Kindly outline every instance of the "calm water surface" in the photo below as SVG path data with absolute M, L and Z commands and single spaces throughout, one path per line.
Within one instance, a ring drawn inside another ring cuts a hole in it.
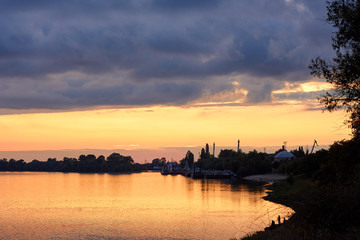
M 270 220 L 276 220 L 278 215 L 285 217 L 293 213 L 292 209 L 260 199 L 266 194 L 264 188 L 259 186 L 233 185 L 217 180 L 194 180 L 180 176 L 163 176 L 159 173 L 150 172 L 146 173 L 117 175 L 105 174 L 49 173 L 10 173 L 0 173 L 0 239 L 227 239 L 235 237 L 239 238 L 250 232 L 260 230 L 269 225 Z

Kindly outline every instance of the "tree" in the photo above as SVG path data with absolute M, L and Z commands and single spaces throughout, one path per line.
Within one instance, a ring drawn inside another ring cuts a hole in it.
M 131 171 L 134 163 L 133 159 L 129 156 L 123 156 L 118 153 L 113 153 L 107 157 L 108 171 L 111 172 L 116 172 Z
M 360 0 L 335 0 L 333 1 L 327 1 L 327 22 L 333 25 L 336 29 L 332 41 L 332 46 L 336 55 L 330 63 L 318 57 L 312 60 L 309 66 L 312 75 L 325 78 L 327 82 L 331 83 L 336 88 L 327 93 L 319 99 L 321 103 L 325 105 L 326 110 L 332 111 L 339 108 L 344 108 L 351 115 L 346 122 L 352 130 L 354 138 L 360 138 Z
M 96 172 L 97 170 L 97 163 L 96 156 L 92 154 L 87 154 L 89 155 L 80 155 L 79 158 L 79 168 L 80 172 Z
M 298 149 L 297 149 L 290 151 L 294 156 L 298 158 L 300 157 L 304 157 L 306 155 L 304 150 L 302 146 L 299 146 Z
M 209 146 L 207 142 L 206 145 L 205 150 L 203 147 L 201 150 L 200 159 L 210 159 L 210 155 Z
M 184 157 L 181 161 L 180 159 L 180 165 L 183 167 L 185 167 L 187 162 L 188 167 L 191 168 L 194 162 L 194 155 L 189 149 L 186 154 L 185 159 Z
M 238 169 L 240 161 L 239 156 L 240 156 L 239 152 L 237 152 L 231 149 L 222 149 L 219 154 L 218 157 L 222 164 L 222 168 L 226 170 L 231 170 L 235 171 Z
M 165 165 L 166 163 L 166 159 L 167 158 L 163 157 L 160 159 L 161 158 L 156 158 L 152 160 L 152 164 L 153 166 L 157 166 L 161 167 Z

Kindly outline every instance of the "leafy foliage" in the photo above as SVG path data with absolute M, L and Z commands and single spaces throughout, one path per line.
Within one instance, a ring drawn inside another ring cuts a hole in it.
M 204 154 L 200 154 L 200 158 L 198 160 L 195 164 L 195 166 L 206 170 L 210 169 L 217 170 L 231 170 L 241 177 L 253 174 L 262 174 L 266 173 L 271 172 L 271 163 L 274 159 L 265 153 L 260 153 L 255 150 L 248 153 L 243 153 L 241 150 L 237 152 L 233 150 L 225 149 L 221 150 L 217 158 L 213 156 L 210 156 L 204 149 Z
M 194 162 L 194 155 L 191 151 L 187 151 L 185 158 L 184 157 L 181 161 L 180 159 L 180 163 L 181 167 L 185 167 L 187 162 L 189 168 L 191 168 L 193 166 Z
M 309 67 L 312 74 L 318 77 L 323 77 L 336 88 L 328 92 L 319 101 L 324 104 L 327 110 L 332 111 L 343 106 L 350 114 L 350 118 L 347 122 L 352 129 L 354 137 L 360 137 L 360 1 L 356 0 L 338 0 L 327 2 L 327 22 L 331 23 L 337 30 L 332 40 L 332 46 L 336 55 L 330 63 L 319 57 L 313 59 Z
M 105 159 L 105 157 L 101 155 L 96 158 L 96 156 L 91 154 L 87 155 L 80 155 L 78 159 L 72 158 L 64 157 L 62 161 L 57 161 L 56 158 L 50 158 L 45 162 L 34 160 L 29 163 L 24 162 L 24 160 L 18 160 L 10 159 L 9 161 L 6 159 L 0 159 L 0 171 L 37 171 L 60 172 L 84 172 L 88 173 L 109 172 L 122 172 L 131 171 L 135 170 L 135 165 L 133 159 L 129 156 L 123 156 L 118 153 L 113 153 Z

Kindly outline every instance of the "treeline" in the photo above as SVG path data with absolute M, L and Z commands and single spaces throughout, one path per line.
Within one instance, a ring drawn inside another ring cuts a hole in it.
M 139 170 L 161 170 L 161 169 L 167 162 L 166 158 L 164 157 L 160 158 L 157 158 L 153 159 L 151 163 L 148 163 L 140 164 L 136 167 L 141 169 Z
M 65 157 L 59 161 L 55 158 L 50 158 L 46 161 L 34 160 L 28 163 L 23 160 L 5 159 L 0 159 L 0 171 L 35 171 L 58 172 L 71 172 L 94 173 L 105 173 L 128 172 L 140 170 L 143 167 L 139 164 L 135 164 L 131 156 L 123 156 L 118 153 L 113 153 L 106 158 L 102 155 L 97 157 L 91 154 L 87 155 L 80 155 L 78 159 Z
M 301 212 L 306 216 L 305 221 L 316 226 L 314 229 L 320 228 L 322 232 L 334 232 L 344 234 L 343 239 L 358 239 L 360 232 L 360 168 L 360 138 L 353 138 L 355 139 L 335 142 L 328 150 L 322 150 L 291 161 L 282 162 L 279 167 L 279 171 L 286 173 L 292 173 L 297 176 L 287 181 L 292 185 L 297 183 L 299 175 L 300 177 L 312 180 L 311 197 L 305 198 L 304 206 Z M 344 237 L 349 234 L 350 237 Z
M 338 141 L 331 145 L 327 151 L 323 149 L 312 154 L 305 154 L 302 156 L 295 159 L 281 162 L 279 166 L 279 172 L 284 173 L 298 175 L 305 175 L 317 181 L 321 184 L 340 183 L 340 184 L 355 180 L 360 177 L 360 138 L 353 138 L 355 139 Z
M 273 156 L 265 153 L 258 152 L 255 150 L 245 153 L 240 150 L 239 151 L 229 150 L 230 149 L 221 150 L 217 158 L 209 153 L 209 145 L 206 143 L 206 147 L 202 149 L 198 160 L 195 163 L 193 155 L 189 150 L 184 159 L 181 160 L 180 163 L 183 167 L 188 162 L 189 167 L 195 167 L 207 170 L 211 169 L 216 170 L 231 170 L 235 173 L 240 177 L 255 174 L 262 174 L 266 173 L 271 172 L 272 169 L 271 164 L 273 160 Z

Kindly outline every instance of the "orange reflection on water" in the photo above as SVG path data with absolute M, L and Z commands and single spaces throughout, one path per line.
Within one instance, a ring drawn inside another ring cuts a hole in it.
M 1 190 L 0 209 L 0 238 L 9 239 L 45 239 L 54 238 L 77 239 L 193 239 L 228 239 L 234 237 L 239 238 L 249 232 L 260 230 L 269 225 L 269 221 L 276 219 L 278 215 L 285 217 L 292 213 L 291 209 L 262 200 L 265 190 L 261 187 L 251 187 L 243 185 L 231 185 L 227 183 L 215 180 L 194 180 L 180 176 L 163 176 L 158 173 L 125 174 L 115 175 L 108 174 L 46 173 L 0 173 Z

